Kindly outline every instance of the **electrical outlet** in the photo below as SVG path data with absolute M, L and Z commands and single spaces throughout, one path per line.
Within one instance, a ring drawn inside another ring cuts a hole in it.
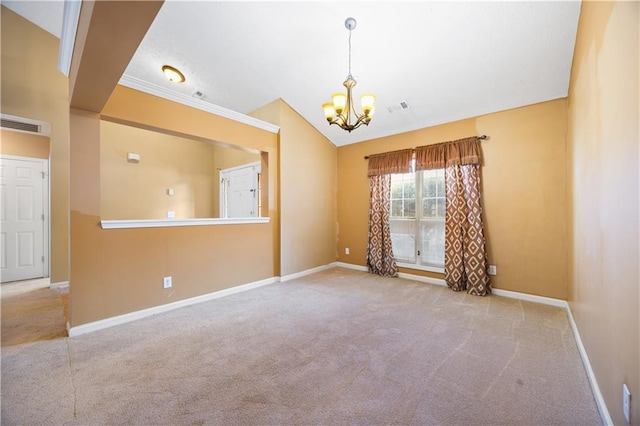
M 163 288 L 167 289 L 172 287 L 172 278 L 171 276 L 167 276 L 163 278 Z
M 623 384 L 623 412 L 627 422 L 628 424 L 630 421 L 630 405 L 631 395 L 629 390 L 626 384 Z
M 168 219 L 169 218 L 175 218 L 175 211 L 167 211 L 166 215 Z
M 490 275 L 497 275 L 497 266 L 495 265 L 489 265 L 488 268 L 487 273 Z
M 350 254 L 350 250 L 349 248 L 345 248 L 345 254 L 348 255 Z

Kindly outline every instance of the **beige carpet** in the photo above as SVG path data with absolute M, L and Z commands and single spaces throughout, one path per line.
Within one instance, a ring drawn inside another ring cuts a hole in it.
M 2 347 L 2 424 L 214 424 L 219 425 L 318 424 L 513 425 L 602 424 L 565 313 L 562 309 L 494 296 L 482 298 L 453 292 L 447 288 L 399 279 L 387 279 L 339 267 L 289 282 L 272 285 L 81 336 Z

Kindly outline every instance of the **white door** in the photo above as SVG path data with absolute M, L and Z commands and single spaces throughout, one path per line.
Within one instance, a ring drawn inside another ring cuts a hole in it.
M 221 196 L 222 216 L 229 218 L 241 218 L 258 217 L 258 186 L 257 177 L 260 170 L 260 163 L 253 163 L 251 164 L 221 171 Z
M 0 163 L 0 281 L 4 282 L 45 277 L 44 240 L 44 182 L 46 161 L 38 159 L 10 159 L 2 156 Z

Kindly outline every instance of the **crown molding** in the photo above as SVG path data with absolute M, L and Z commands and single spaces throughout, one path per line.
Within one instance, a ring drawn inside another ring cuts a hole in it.
M 67 78 L 69 75 L 76 35 L 81 6 L 81 1 L 77 0 L 66 0 L 64 3 L 63 19 L 58 58 L 58 68 Z
M 119 81 L 120 85 L 152 95 L 194 108 L 251 126 L 274 133 L 278 133 L 280 127 L 275 125 L 241 113 L 198 99 L 192 97 L 188 95 L 173 91 L 165 88 L 128 75 L 124 74 Z

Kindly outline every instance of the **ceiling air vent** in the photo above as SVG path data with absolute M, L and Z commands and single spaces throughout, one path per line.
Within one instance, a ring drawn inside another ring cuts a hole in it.
M 49 136 L 50 132 L 50 126 L 48 123 L 30 119 L 2 114 L 0 117 L 0 127 L 3 129 L 13 130 L 46 136 Z
M 387 107 L 387 112 L 392 113 L 404 110 L 409 109 L 409 105 L 407 101 L 402 101 L 398 104 Z

